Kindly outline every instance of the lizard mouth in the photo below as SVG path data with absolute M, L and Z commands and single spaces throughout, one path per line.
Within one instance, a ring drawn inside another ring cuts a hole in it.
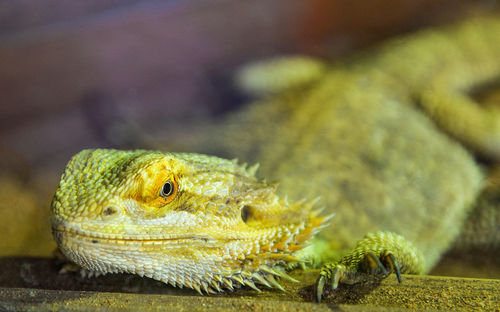
M 93 235 L 73 229 L 57 227 L 58 228 L 52 228 L 53 235 L 67 235 L 72 237 L 76 237 L 80 238 L 84 240 L 101 240 L 105 241 L 128 242 L 153 242 L 151 243 L 158 242 L 158 243 L 172 241 L 190 240 L 195 240 L 202 241 L 207 243 L 216 241 L 215 239 L 207 236 L 193 234 L 191 235 L 170 235 L 166 237 L 136 237 L 117 235 L 109 235 L 94 233 Z
M 214 245 L 217 243 L 217 239 L 204 235 L 183 233 L 185 234 L 174 234 L 158 236 L 150 235 L 152 236 L 140 235 L 131 236 L 116 234 L 112 234 L 94 233 L 90 234 L 84 231 L 67 227 L 60 225 L 56 225 L 52 227 L 52 232 L 57 241 L 61 241 L 69 237 L 80 242 L 89 242 L 93 244 L 106 243 L 114 243 L 120 245 L 132 244 L 137 243 L 143 245 L 161 245 L 175 242 L 177 245 L 181 246 L 183 241 L 190 245 L 194 242 L 199 242 L 204 245 Z M 241 238 L 229 238 L 228 241 L 233 240 L 241 240 Z
M 57 242 L 67 241 L 69 239 L 82 243 L 101 244 L 113 244 L 117 245 L 140 244 L 145 246 L 149 245 L 153 246 L 174 243 L 181 246 L 183 241 L 192 245 L 194 241 L 206 245 L 214 245 L 217 243 L 217 239 L 207 235 L 196 233 L 185 233 L 177 234 L 173 233 L 165 235 L 166 234 L 134 234 L 134 235 L 122 233 L 105 233 L 93 230 L 85 230 L 78 227 L 73 227 L 68 222 L 54 218 L 52 220 L 52 233 Z M 225 240 L 240 240 L 241 238 L 235 237 L 231 237 Z

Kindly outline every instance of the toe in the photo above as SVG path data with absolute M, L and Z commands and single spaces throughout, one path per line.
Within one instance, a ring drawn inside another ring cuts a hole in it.
M 319 304 L 320 303 L 324 292 L 324 287 L 326 283 L 326 278 L 324 275 L 320 275 L 316 282 L 316 288 L 315 286 L 316 292 L 316 300 Z
M 377 269 L 385 276 L 387 276 L 389 274 L 386 268 L 382 263 L 379 258 L 380 257 L 376 256 L 373 252 L 368 252 L 366 255 L 366 260 L 369 264 L 369 267 L 372 269 Z
M 388 253 L 384 258 L 384 261 L 386 264 L 391 270 L 391 271 L 395 272 L 397 278 L 399 283 L 403 282 L 402 281 L 400 267 L 396 259 L 392 253 Z

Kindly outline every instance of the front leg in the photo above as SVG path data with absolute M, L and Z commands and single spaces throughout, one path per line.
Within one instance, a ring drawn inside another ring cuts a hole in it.
M 326 285 L 330 284 L 333 289 L 337 288 L 339 283 L 353 284 L 374 279 L 381 279 L 387 277 L 390 273 L 394 272 L 401 283 L 401 273 L 412 274 L 422 274 L 423 257 L 414 245 L 401 236 L 391 232 L 375 232 L 367 235 L 359 241 L 353 251 L 341 258 L 338 262 L 325 264 L 322 269 L 316 283 L 316 296 L 317 302 L 321 301 L 324 291 Z

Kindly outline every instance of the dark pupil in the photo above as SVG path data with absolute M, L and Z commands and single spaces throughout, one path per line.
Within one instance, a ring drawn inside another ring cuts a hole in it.
M 161 194 L 163 196 L 167 196 L 171 195 L 172 191 L 172 183 L 173 182 L 169 181 L 165 183 L 162 189 Z

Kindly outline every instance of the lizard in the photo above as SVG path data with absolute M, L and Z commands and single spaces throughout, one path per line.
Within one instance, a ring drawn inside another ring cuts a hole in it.
M 194 153 L 168 153 L 144 150 L 126 151 L 107 149 L 85 150 L 74 156 L 67 165 L 51 205 L 53 235 L 62 253 L 71 261 L 87 270 L 99 273 L 128 272 L 206 293 L 247 286 L 257 290 L 259 285 L 282 289 L 276 278 L 290 278 L 285 271 L 307 261 L 323 266 L 316 285 L 317 301 L 321 300 L 325 286 L 338 287 L 339 283 L 354 283 L 364 279 L 395 272 L 400 281 L 400 273 L 427 273 L 456 239 L 484 184 L 484 176 L 471 151 L 493 158 L 498 157 L 495 124 L 485 120 L 490 118 L 465 93 L 472 88 L 496 77 L 500 71 L 500 22 L 494 17 L 470 21 L 442 30 L 430 30 L 388 43 L 369 55 L 328 66 L 302 59 L 285 61 L 286 73 L 290 73 L 290 64 L 306 64 L 306 75 L 276 76 L 266 81 L 270 63 L 251 68 L 265 84 L 255 89 L 269 93 L 207 133 L 192 149 L 260 164 L 260 175 L 280 182 L 279 186 L 256 176 L 256 168 L 222 158 Z M 278 73 L 285 67 L 278 65 Z

